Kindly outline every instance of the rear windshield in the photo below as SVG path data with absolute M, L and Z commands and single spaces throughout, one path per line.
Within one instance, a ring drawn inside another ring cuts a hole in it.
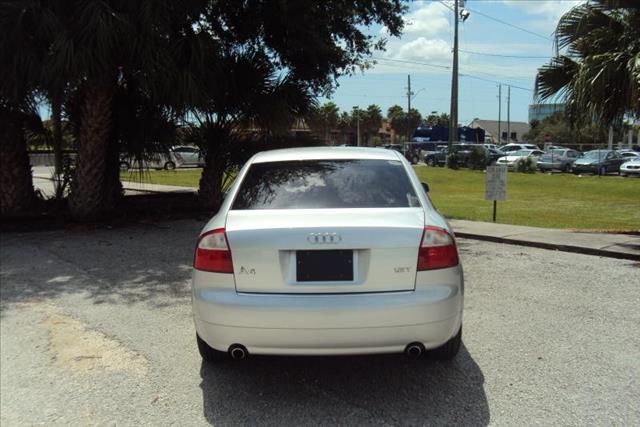
M 241 184 L 232 207 L 233 210 L 270 209 L 358 208 L 419 207 L 419 200 L 401 161 L 375 160 L 340 160 L 316 160 L 258 163 L 251 165 Z

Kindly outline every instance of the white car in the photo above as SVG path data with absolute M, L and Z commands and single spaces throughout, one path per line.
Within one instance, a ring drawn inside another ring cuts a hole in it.
M 535 169 L 539 157 L 545 154 L 542 150 L 520 150 L 513 153 L 503 157 L 499 158 L 496 163 L 498 165 L 506 165 L 509 169 L 513 169 L 516 165 L 519 160 L 525 158 L 531 158 L 532 164 L 532 168 Z
M 175 157 L 178 161 L 180 167 L 192 166 L 199 167 L 204 167 L 204 158 L 201 152 L 197 147 L 185 146 L 177 146 L 172 148 L 172 152 Z
M 635 157 L 628 161 L 627 161 L 620 166 L 620 172 L 619 172 L 621 176 L 640 176 L 640 157 Z
M 205 361 L 213 362 L 228 358 L 241 359 L 250 354 L 287 355 L 342 355 L 404 352 L 413 358 L 427 352 L 437 358 L 450 359 L 457 354 L 461 341 L 464 283 L 453 231 L 429 201 L 426 184 L 421 184 L 408 161 L 397 151 L 373 148 L 321 147 L 277 150 L 255 154 L 242 168 L 218 212 L 203 228 L 195 250 L 192 286 L 193 308 L 199 351 Z
M 521 150 L 539 150 L 538 146 L 534 144 L 524 144 L 514 143 L 510 143 L 499 147 L 500 152 L 501 151 L 507 153 L 515 152 Z

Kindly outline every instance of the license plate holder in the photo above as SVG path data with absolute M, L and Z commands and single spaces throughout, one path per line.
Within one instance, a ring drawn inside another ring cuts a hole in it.
M 296 252 L 296 282 L 352 282 L 354 279 L 353 254 L 353 250 L 300 250 Z

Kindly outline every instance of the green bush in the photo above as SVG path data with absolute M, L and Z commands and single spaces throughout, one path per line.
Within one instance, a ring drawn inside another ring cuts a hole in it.
M 525 157 L 519 159 L 516 164 L 516 169 L 518 172 L 525 173 L 535 173 L 535 169 L 533 164 L 533 160 L 529 157 Z
M 484 149 L 480 148 L 474 148 L 471 152 L 468 159 L 468 167 L 475 170 L 481 170 L 485 169 L 488 161 L 488 157 Z
M 446 160 L 446 164 L 448 168 L 456 170 L 459 169 L 460 165 L 460 161 L 456 153 L 452 153 L 447 155 Z

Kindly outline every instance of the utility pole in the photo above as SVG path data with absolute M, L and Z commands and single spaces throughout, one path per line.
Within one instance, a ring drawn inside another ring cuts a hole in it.
M 502 143 L 501 142 L 501 88 L 501 84 L 498 85 L 499 91 L 498 98 L 499 102 L 498 109 L 498 144 Z
M 360 126 L 360 111 L 358 108 L 357 113 L 357 146 L 360 147 L 361 145 Z
M 457 131 L 458 99 L 458 32 L 459 10 L 459 0 L 454 0 L 454 35 L 453 58 L 452 73 L 451 96 L 450 116 L 448 142 L 448 152 L 451 153 L 452 149 L 453 141 L 458 139 Z
M 411 135 L 410 123 L 411 123 L 409 114 L 411 109 L 411 99 L 413 95 L 413 93 L 411 90 L 411 82 L 410 75 L 407 75 L 407 117 L 406 115 L 407 121 L 407 141 L 411 140 L 410 139 Z
M 510 143 L 511 134 L 510 129 L 510 90 L 511 88 L 509 84 L 507 87 L 508 88 L 507 103 L 507 143 Z

